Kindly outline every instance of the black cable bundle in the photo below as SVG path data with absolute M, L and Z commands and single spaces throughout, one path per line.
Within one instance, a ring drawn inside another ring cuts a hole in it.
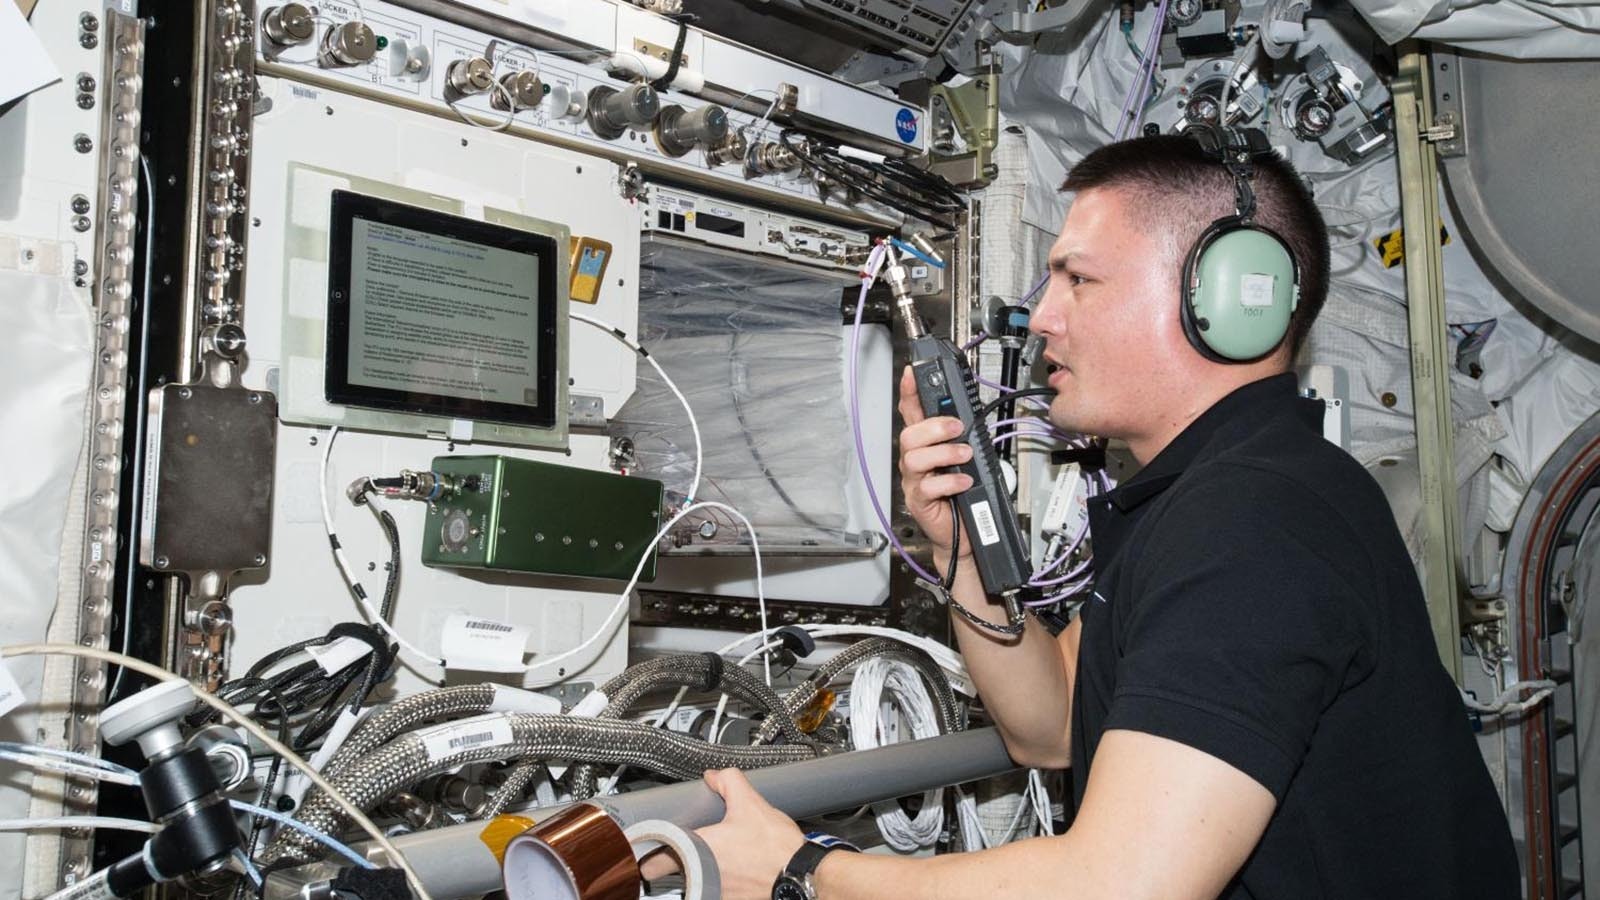
M 812 170 L 827 177 L 841 187 L 902 213 L 933 224 L 946 231 L 954 230 L 956 217 L 966 209 L 966 198 L 943 178 L 895 157 L 873 162 L 841 154 L 838 144 L 827 139 L 786 128 L 780 135 L 780 143 Z

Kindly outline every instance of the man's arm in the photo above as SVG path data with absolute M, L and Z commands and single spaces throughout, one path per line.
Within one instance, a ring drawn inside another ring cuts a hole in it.
M 1176 742 L 1135 731 L 1113 730 L 1104 734 L 1074 826 L 1066 835 L 1028 839 L 985 851 L 922 859 L 840 852 L 829 853 L 814 875 L 819 900 L 881 900 L 885 898 L 1022 900 L 1046 896 L 1077 900 L 1214 900 L 1255 848 L 1276 806 L 1271 792 L 1250 777 L 1217 758 Z M 723 900 L 762 900 L 802 838 L 793 823 L 763 801 L 740 772 L 727 770 L 708 774 L 707 781 L 724 799 L 728 810 L 723 822 L 700 830 L 722 866 Z
M 1080 626 L 1076 621 L 1056 639 L 1035 622 L 1017 640 L 1003 641 L 955 615 L 955 631 L 965 664 L 1014 761 L 1030 767 L 1065 768 L 1070 760 L 1070 712 Z M 946 572 L 953 529 L 947 498 L 972 486 L 968 476 L 940 470 L 969 460 L 972 451 L 965 443 L 950 443 L 962 432 L 958 420 L 947 417 L 924 419 L 908 367 L 901 378 L 899 410 L 905 423 L 900 438 L 902 488 L 908 508 L 934 546 L 936 572 Z M 987 598 L 971 555 L 962 554 L 951 594 L 970 611 L 1000 625 L 1005 623 L 1004 608 Z

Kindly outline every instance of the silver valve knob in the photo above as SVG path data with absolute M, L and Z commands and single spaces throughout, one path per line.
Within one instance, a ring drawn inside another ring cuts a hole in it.
M 371 60 L 376 52 L 376 37 L 371 28 L 362 22 L 348 22 L 329 27 L 324 36 L 318 64 L 329 68 L 361 65 Z
M 520 110 L 531 109 L 537 106 L 543 101 L 546 91 L 544 84 L 534 72 L 529 70 L 520 70 L 503 75 L 499 81 L 503 89 L 491 93 L 491 105 L 498 110 Z
M 457 97 L 480 94 L 490 90 L 494 84 L 492 65 L 485 57 L 470 57 L 453 61 L 447 68 L 445 77 L 447 92 Z
M 655 133 L 657 144 L 664 153 L 672 157 L 681 157 L 696 147 L 709 148 L 718 144 L 726 138 L 729 128 L 727 115 L 721 106 L 707 105 L 689 112 L 676 105 L 663 108 L 658 118 Z
M 597 86 L 590 91 L 588 101 L 587 122 L 597 136 L 607 140 L 617 139 L 630 127 L 639 128 L 650 124 L 660 112 L 659 94 L 648 84 L 637 84 L 620 90 L 605 86 Z
M 268 8 L 263 17 L 262 26 L 264 32 L 271 43 L 281 48 L 285 48 L 302 44 L 312 39 L 315 33 L 315 25 L 312 11 L 305 4 L 292 2 Z

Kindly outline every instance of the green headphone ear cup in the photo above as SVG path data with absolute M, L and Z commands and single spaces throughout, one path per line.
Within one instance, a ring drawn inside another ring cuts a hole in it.
M 1288 332 L 1291 314 L 1298 301 L 1297 272 L 1293 255 L 1280 239 L 1265 230 L 1249 226 L 1239 226 L 1221 231 L 1201 248 L 1191 266 L 1192 278 L 1187 298 L 1194 336 L 1223 360 L 1246 361 L 1261 357 L 1278 347 Z

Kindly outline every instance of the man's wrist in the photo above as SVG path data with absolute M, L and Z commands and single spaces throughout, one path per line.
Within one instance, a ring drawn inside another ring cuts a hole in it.
M 826 855 L 813 873 L 812 878 L 818 900 L 840 897 L 839 885 L 848 881 L 848 870 L 853 860 L 859 858 L 860 854 L 845 852 L 831 852 Z

